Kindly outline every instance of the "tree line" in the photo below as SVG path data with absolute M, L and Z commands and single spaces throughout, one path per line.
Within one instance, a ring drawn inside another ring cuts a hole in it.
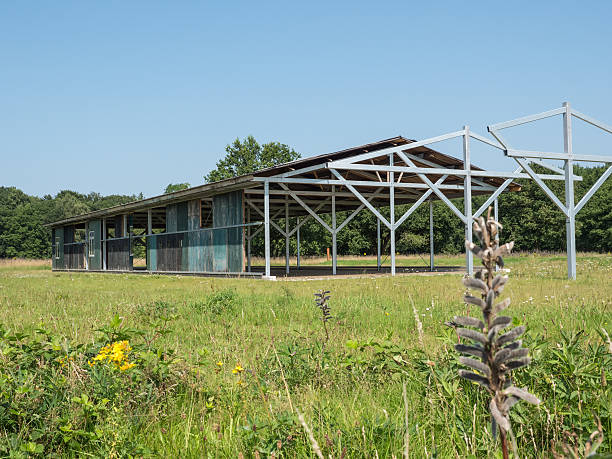
M 30 196 L 15 187 L 0 187 L 0 258 L 48 258 L 51 254 L 51 232 L 43 224 L 140 199 L 144 195 L 115 195 L 103 196 L 98 193 L 83 194 L 68 190 L 42 197 Z M 565 216 L 532 180 L 517 180 L 523 191 L 516 193 L 503 193 L 499 199 L 499 219 L 504 226 L 502 238 L 514 241 L 520 250 L 533 251 L 565 251 Z M 226 156 L 217 163 L 216 168 L 204 176 L 204 181 L 209 183 L 298 159 L 300 155 L 287 145 L 275 142 L 260 145 L 251 135 L 242 140 L 237 139 L 226 147 Z M 583 251 L 608 252 L 612 250 L 612 180 L 607 180 L 577 216 L 576 225 L 577 249 Z M 363 210 L 337 235 L 338 254 L 376 254 L 376 217 L 369 211 Z M 461 222 L 443 202 L 434 201 L 434 244 L 436 253 L 458 253 L 463 251 L 464 228 Z M 429 205 L 423 204 L 396 232 L 396 247 L 399 254 L 425 253 L 429 251 Z M 331 235 L 319 224 L 312 220 L 301 226 L 301 255 L 323 255 L 331 244 Z M 582 182 L 575 182 L 576 203 L 585 194 L 604 171 L 604 167 L 587 167 L 575 166 L 574 173 L 583 177 Z M 276 256 L 285 255 L 284 238 L 272 228 L 271 237 L 272 253 Z M 551 180 L 549 187 L 564 202 L 564 182 Z M 253 238 L 252 251 L 254 255 L 263 255 L 263 236 Z M 382 224 L 382 243 L 384 254 L 389 251 L 389 232 Z M 189 187 L 188 183 L 168 184 L 163 192 L 168 193 Z M 483 203 L 486 197 L 474 197 L 474 209 Z M 290 253 L 296 254 L 296 237 L 290 240 Z M 409 206 L 396 206 L 396 215 L 401 215 Z M 459 209 L 463 209 L 463 201 L 459 199 L 453 201 Z M 381 213 L 389 219 L 389 208 L 382 208 Z M 338 225 L 347 216 L 342 213 L 338 213 Z M 322 216 L 330 223 L 331 216 Z

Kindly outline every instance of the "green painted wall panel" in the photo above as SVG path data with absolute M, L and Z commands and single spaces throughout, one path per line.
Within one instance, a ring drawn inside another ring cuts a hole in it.
M 157 271 L 157 236 L 155 235 L 147 238 L 147 249 L 148 253 L 147 262 L 147 269 L 150 271 Z
M 178 231 L 177 223 L 178 221 L 177 214 L 178 209 L 176 204 L 166 206 L 166 232 L 171 233 L 169 232 L 174 232 Z
M 228 229 L 213 229 L 213 271 L 218 272 L 228 272 L 228 258 L 227 241 L 227 237 Z
M 87 223 L 87 229 L 86 233 L 88 239 L 90 235 L 90 231 L 94 233 L 93 249 L 94 257 L 90 256 L 89 252 L 87 250 L 88 261 L 88 265 L 90 270 L 98 270 L 102 269 L 101 244 L 101 220 L 94 220 Z

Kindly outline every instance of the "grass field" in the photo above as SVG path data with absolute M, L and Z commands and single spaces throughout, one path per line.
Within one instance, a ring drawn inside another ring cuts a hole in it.
M 244 279 L 213 279 L 196 277 L 52 273 L 47 263 L 0 263 L 0 322 L 3 326 L 0 359 L 12 372 L 0 370 L 1 408 L 14 399 L 13 412 L 0 408 L 0 451 L 4 455 L 114 456 L 217 457 L 316 457 L 296 413 L 301 411 L 325 457 L 401 457 L 406 446 L 411 457 L 496 457 L 483 392 L 457 377 L 457 356 L 452 347 L 458 336 L 443 323 L 457 314 L 479 314 L 460 300 L 465 289 L 458 274 L 272 282 Z M 527 327 L 526 344 L 532 349 L 533 365 L 517 373 L 518 383 L 544 400 L 539 407 L 518 405 L 511 415 L 520 450 L 525 457 L 550 457 L 554 446 L 566 442 L 584 443 L 600 418 L 606 438 L 600 450 L 611 451 L 612 407 L 612 344 L 606 336 L 612 334 L 612 256 L 585 254 L 578 257 L 578 281 L 567 281 L 565 256 L 517 256 L 507 259 L 510 281 L 504 293 L 513 299 L 508 314 Z M 105 373 L 85 364 L 111 336 L 129 340 L 139 358 L 131 371 Z M 45 346 L 24 377 L 22 365 L 10 366 L 12 355 L 18 355 L 30 338 L 15 333 L 34 334 L 44 326 Z M 320 288 L 332 291 L 328 342 L 312 294 Z M 439 264 L 461 265 L 462 257 L 438 257 Z M 69 366 L 52 352 L 74 359 Z M 115 388 L 103 397 L 98 386 Z M 35 376 L 47 366 L 47 376 Z M 397 263 L 415 263 L 407 257 Z M 121 320 L 108 326 L 116 314 Z M 574 441 L 563 432 L 575 432 Z

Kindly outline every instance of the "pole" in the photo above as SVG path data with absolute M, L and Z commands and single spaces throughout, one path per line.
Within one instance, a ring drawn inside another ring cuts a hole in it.
M 332 185 L 332 274 L 335 275 L 337 274 L 337 242 L 336 219 L 336 205 L 335 186 Z
M 429 200 L 429 227 L 430 225 L 429 231 L 430 253 L 430 271 L 434 272 L 434 243 L 433 220 L 433 202 L 431 198 Z
M 565 202 L 567 210 L 566 223 L 566 241 L 567 251 L 568 279 L 576 280 L 576 254 L 575 231 L 575 208 L 573 175 L 572 144 L 571 108 L 569 103 L 565 102 L 562 106 L 566 107 L 566 111 L 563 115 L 564 139 L 564 152 L 569 154 L 570 159 L 565 160 Z
M 251 250 L 251 238 L 252 240 L 251 232 L 251 228 L 250 224 L 247 228 L 247 271 L 250 272 L 252 271 Z M 247 210 L 247 220 L 249 224 L 251 221 L 251 212 L 249 207 Z
M 389 190 L 390 196 L 390 221 L 391 227 L 390 231 L 391 261 L 391 275 L 395 276 L 396 272 L 395 255 L 395 210 L 394 187 L 395 186 L 391 185 Z M 394 181 L 394 172 L 389 172 L 389 180 L 393 185 Z M 389 165 L 393 167 L 393 159 L 394 155 L 392 152 L 389 156 Z
M 499 223 L 498 206 L 498 200 L 497 197 L 494 201 L 494 217 L 495 221 Z M 499 229 L 496 233 L 495 239 L 498 245 L 499 245 Z M 495 271 L 499 271 L 499 267 L 496 263 L 495 267 Z
M 289 273 L 289 209 L 288 196 L 285 196 L 285 246 L 286 244 L 285 251 L 285 272 L 287 276 Z
M 153 234 L 152 211 L 152 209 L 147 209 L 147 233 L 148 237 L 146 238 L 147 244 L 146 248 L 147 260 L 147 268 L 150 269 L 151 267 L 150 265 L 152 245 L 155 243 L 155 239 L 151 235 Z
M 466 240 L 472 242 L 472 205 L 471 182 L 471 165 L 469 143 L 469 126 L 464 126 L 463 145 L 464 167 L 466 173 L 464 181 L 464 201 L 465 229 Z M 466 268 L 469 276 L 473 275 L 473 253 L 466 247 Z
M 265 276 L 270 278 L 270 217 L 269 186 L 269 182 L 265 180 L 264 185 L 264 227 L 265 249 Z
M 106 218 L 102 218 L 102 235 L 101 237 L 103 241 L 102 242 L 102 258 L 103 270 L 107 270 L 106 242 L 107 236 L 106 222 Z M 149 212 L 151 212 L 150 209 Z M 147 255 L 148 257 L 148 252 Z
M 297 268 L 299 271 L 300 267 L 300 221 L 298 216 L 297 219 L 297 228 L 296 232 L 297 242 Z
M 380 219 L 377 218 L 377 271 L 381 271 L 381 224 Z
M 495 221 L 499 222 L 498 202 L 498 199 L 495 199 L 494 202 L 494 217 Z M 499 241 L 499 232 L 497 232 L 495 237 L 496 241 Z

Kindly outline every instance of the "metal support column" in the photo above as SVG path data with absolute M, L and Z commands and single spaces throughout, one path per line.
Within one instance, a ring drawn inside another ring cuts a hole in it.
M 265 254 L 265 276 L 270 278 L 270 212 L 269 189 L 269 182 L 265 180 L 264 185 L 264 227 L 265 249 L 264 256 Z
M 296 221 L 297 227 L 296 233 L 297 243 L 297 248 L 296 246 L 297 252 L 297 270 L 301 269 L 300 268 L 300 220 L 298 216 Z
M 471 177 L 471 165 L 469 143 L 469 126 L 464 126 L 463 145 L 464 167 L 466 173 L 464 181 L 464 201 L 465 229 L 466 240 L 472 242 L 472 227 L 473 223 L 472 208 Z M 473 256 L 472 251 L 466 248 L 466 268 L 469 275 L 473 275 Z
M 107 247 L 106 243 L 107 235 L 106 222 L 106 218 L 102 218 L 102 233 L 101 237 L 102 241 L 101 247 L 102 251 L 102 269 L 105 270 L 107 269 L 107 255 L 106 257 L 107 252 L 106 247 Z
M 392 184 L 389 189 L 390 197 L 390 241 L 391 271 L 391 275 L 395 276 L 396 271 L 395 254 L 395 210 L 394 181 L 394 172 L 390 170 L 389 175 L 389 182 Z M 389 165 L 393 167 L 393 159 L 394 155 L 392 152 L 389 156 Z
M 285 196 L 285 253 L 285 272 L 287 276 L 289 273 L 289 207 L 288 196 Z
M 380 219 L 377 218 L 377 271 L 381 271 L 381 224 Z
M 247 272 L 252 272 L 251 249 L 251 242 L 252 238 L 251 233 L 251 226 L 249 225 L 247 228 Z M 251 213 L 250 208 L 247 208 L 247 222 L 250 224 L 251 222 Z
M 335 186 L 332 186 L 332 274 L 336 276 L 337 270 L 337 237 L 336 214 L 336 203 Z
M 149 237 L 153 234 L 152 213 L 152 209 L 147 209 L 147 235 L 150 235 L 146 239 L 147 242 L 146 247 L 146 253 L 147 267 L 149 270 L 151 263 L 150 264 L 151 257 L 150 251 L 151 253 L 153 243 L 155 242 L 153 238 Z
M 566 241 L 567 251 L 568 279 L 576 280 L 576 254 L 575 231 L 575 205 L 574 192 L 573 169 L 573 160 L 571 159 L 572 151 L 572 137 L 571 114 L 570 104 L 566 101 L 563 105 L 566 109 L 563 115 L 564 141 L 564 152 L 568 154 L 569 158 L 565 160 L 565 204 L 567 209 L 566 224 Z
M 494 201 L 494 217 L 495 221 L 499 223 L 498 204 L 498 200 L 497 197 Z M 496 234 L 495 239 L 499 246 L 499 229 Z M 495 271 L 499 271 L 499 267 L 496 263 L 495 267 Z
M 430 254 L 430 271 L 434 272 L 434 242 L 433 219 L 433 202 L 431 198 L 429 200 L 429 232 Z

